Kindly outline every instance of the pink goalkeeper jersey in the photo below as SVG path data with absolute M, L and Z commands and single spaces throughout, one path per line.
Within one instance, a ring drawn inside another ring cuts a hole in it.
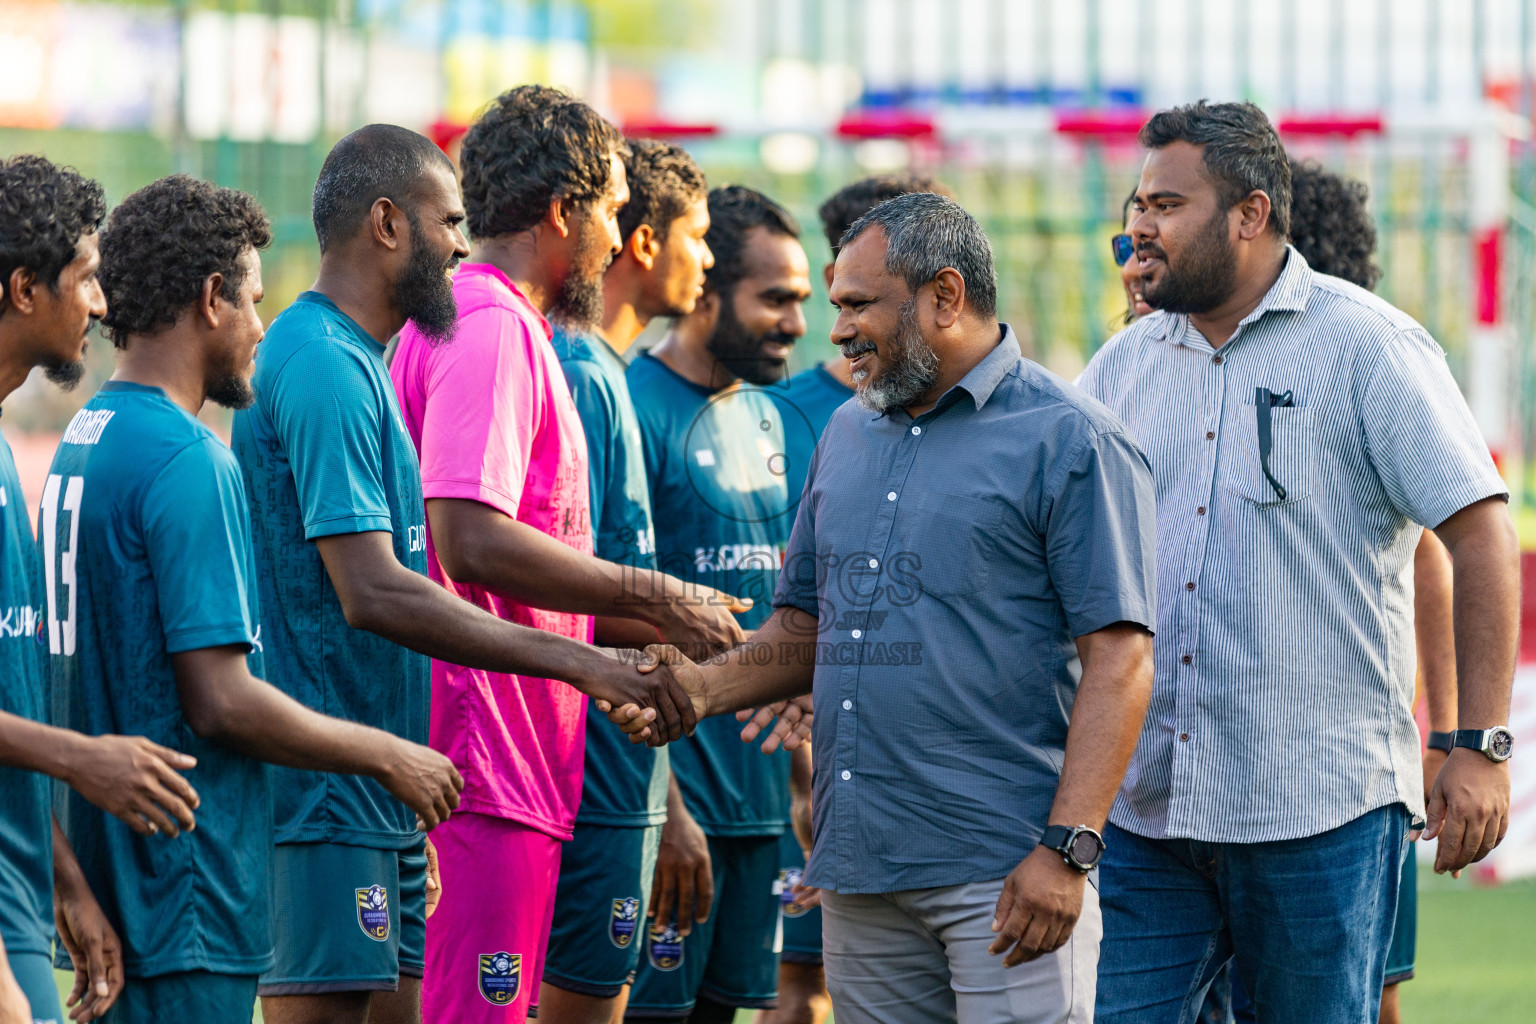
M 498 269 L 486 264 L 462 264 L 453 284 L 460 320 L 453 340 L 434 346 L 410 324 L 403 332 L 390 370 L 405 421 L 419 453 L 424 497 L 477 500 L 588 555 L 592 554 L 586 450 L 583 429 L 554 349 L 548 322 Z M 564 840 L 570 837 L 582 791 L 586 697 L 564 682 L 471 669 L 434 660 L 430 743 L 454 762 L 466 781 L 460 809 L 515 820 Z M 591 643 L 592 617 L 532 609 L 445 577 L 427 531 L 430 574 L 452 592 L 502 618 Z

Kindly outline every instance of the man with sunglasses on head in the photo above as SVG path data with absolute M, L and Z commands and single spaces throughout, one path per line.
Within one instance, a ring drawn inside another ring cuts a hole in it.
M 1507 728 L 1518 613 L 1518 551 L 1501 478 L 1434 341 L 1407 316 L 1358 287 L 1316 273 L 1290 245 L 1291 167 L 1277 134 L 1257 106 L 1203 102 L 1154 115 L 1140 135 L 1148 151 L 1128 224 L 1149 314 L 1115 337 L 1092 360 L 1078 383 L 1119 415 L 1148 451 L 1158 487 L 1158 591 L 1154 689 L 1145 727 L 1106 830 L 1098 1020 L 1111 1024 L 1181 1024 L 1225 962 L 1232 959 L 1261 1021 L 1357 1022 L 1376 1018 L 1405 842 L 1414 828 L 1440 840 L 1436 869 L 1455 871 L 1488 854 L 1508 827 L 1510 735 Z M 1460 732 L 1426 802 L 1413 717 L 1412 596 L 1406 571 L 1423 526 L 1434 527 L 1454 558 Z M 1306 876 L 1306 886 L 1274 887 L 1276 874 Z M 1283 922 L 1306 919 L 1306 944 Z

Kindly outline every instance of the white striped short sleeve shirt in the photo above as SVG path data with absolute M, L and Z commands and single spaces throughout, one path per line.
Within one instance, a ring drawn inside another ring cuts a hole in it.
M 1157 496 L 1157 616 L 1154 693 L 1143 731 L 1110 820 L 1149 838 L 1184 837 L 1213 842 L 1262 842 L 1315 835 L 1394 802 L 1424 816 L 1418 735 L 1411 713 L 1415 673 L 1411 560 L 1422 526 L 1434 527 L 1473 502 L 1508 493 L 1436 342 L 1410 317 L 1363 289 L 1314 271 L 1290 248 L 1283 272 L 1258 307 L 1218 351 L 1181 315 L 1158 312 L 1117 333 L 1093 359 L 1077 383 L 1122 418 L 1151 461 Z

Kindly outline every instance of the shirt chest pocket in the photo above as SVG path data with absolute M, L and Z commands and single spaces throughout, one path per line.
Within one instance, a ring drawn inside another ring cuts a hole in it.
M 908 504 L 898 525 L 899 550 L 914 556 L 916 560 L 914 575 L 920 589 L 926 594 L 937 597 L 957 596 L 975 593 L 987 585 L 996 550 L 996 534 L 1002 519 L 1002 507 L 990 499 L 927 491 Z
M 1315 436 L 1312 410 L 1305 406 L 1277 406 L 1262 410 L 1249 395 L 1236 411 L 1236 422 L 1227 422 L 1219 474 L 1224 487 L 1258 506 L 1273 506 L 1301 501 L 1312 493 L 1315 477 Z M 1259 419 L 1268 412 L 1267 446 L 1264 442 L 1266 432 Z

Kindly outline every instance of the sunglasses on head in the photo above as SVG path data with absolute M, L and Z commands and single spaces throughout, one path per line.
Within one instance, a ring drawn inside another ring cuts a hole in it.
M 1135 245 L 1130 235 L 1122 233 L 1114 236 L 1111 240 L 1113 258 L 1118 266 L 1124 266 L 1135 254 Z

